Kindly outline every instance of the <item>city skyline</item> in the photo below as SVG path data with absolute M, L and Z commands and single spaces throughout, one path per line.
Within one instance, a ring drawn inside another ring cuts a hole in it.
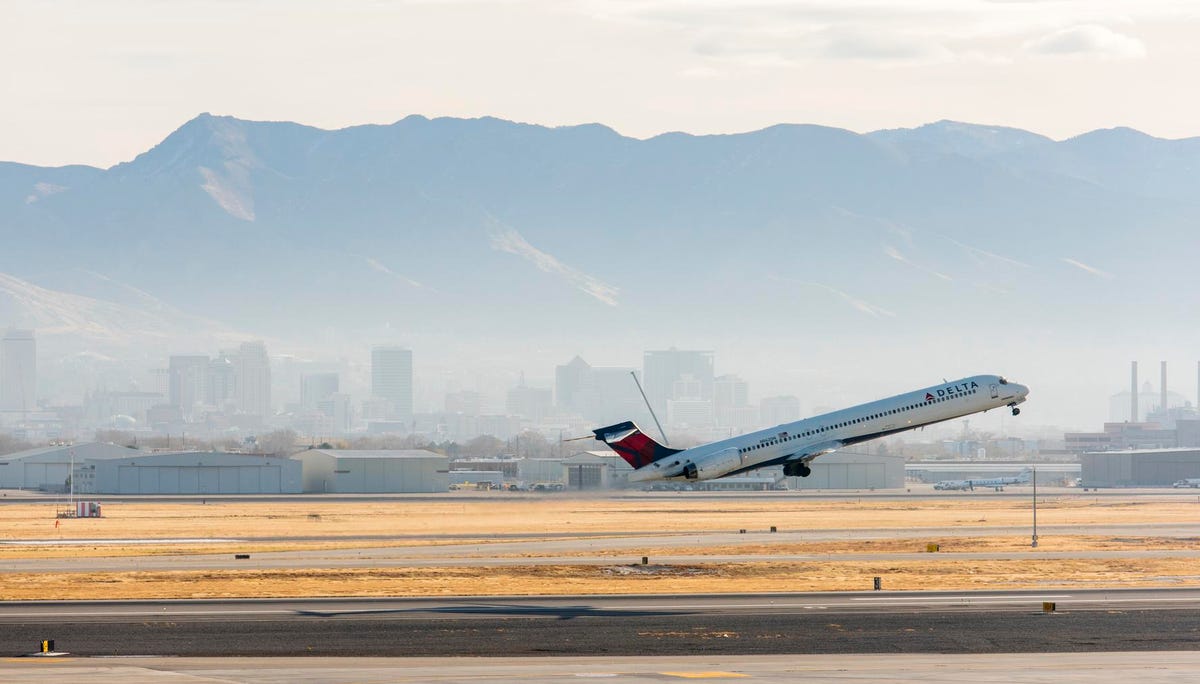
M 435 401 L 422 403 L 400 420 L 389 398 L 379 396 L 389 380 L 396 387 L 419 387 L 428 383 L 410 348 L 384 345 L 371 346 L 371 362 L 361 364 L 315 360 L 299 362 L 287 355 L 271 355 L 263 342 L 248 341 L 210 355 L 171 355 L 164 367 L 145 368 L 149 391 L 91 389 L 81 398 L 85 429 L 128 429 L 169 434 L 218 435 L 236 426 L 241 435 L 288 427 L 311 437 L 367 435 L 383 431 L 462 441 L 489 434 L 506 440 L 529 428 L 549 438 L 580 435 L 601 424 L 633 419 L 649 429 L 653 423 L 630 376 L 656 376 L 659 386 L 672 388 L 661 401 L 667 411 L 658 417 L 669 433 L 690 439 L 743 433 L 844 407 L 812 396 L 782 395 L 758 388 L 729 363 L 718 362 L 717 352 L 672 349 L 642 351 L 643 367 L 590 365 L 579 353 L 530 379 L 524 372 L 488 388 L 463 389 L 444 384 Z M 1141 418 L 1170 425 L 1177 419 L 1193 420 L 1197 410 L 1188 390 L 1200 391 L 1200 365 L 1180 384 L 1178 364 L 1163 364 L 1158 374 L 1141 378 Z M 992 434 L 1043 434 L 1047 425 L 973 417 L 973 428 Z M 1089 429 L 1122 418 L 1116 413 L 1129 402 L 1127 390 L 1101 396 L 1109 415 L 1097 413 L 1089 424 L 1062 428 Z M 1172 377 L 1169 413 L 1159 411 L 1162 379 Z M 36 406 L 41 422 L 63 407 Z M 954 435 L 958 426 L 935 426 L 935 434 Z M 36 331 L 21 331 L 9 337 L 31 341 Z M 4 422 L 10 428 L 20 427 L 11 410 Z M 342 378 L 358 376 L 364 379 L 345 386 Z M 250 422 L 237 416 L 259 417 Z M 376 387 L 376 368 L 382 374 Z

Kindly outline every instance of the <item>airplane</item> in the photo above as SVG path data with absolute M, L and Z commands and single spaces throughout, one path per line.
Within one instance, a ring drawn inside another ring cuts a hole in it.
M 661 445 L 647 435 L 632 420 L 593 430 L 595 439 L 606 444 L 634 468 L 628 479 L 632 482 L 666 479 L 709 480 L 782 463 L 785 476 L 810 476 L 812 459 L 847 446 L 1000 407 L 1010 407 L 1014 416 L 1021 412 L 1017 405 L 1026 400 L 1029 388 L 995 375 L 977 375 L 779 426 L 682 450 Z
M 1031 469 L 1027 468 L 1014 477 L 1005 477 L 940 481 L 933 486 L 935 490 L 973 490 L 977 487 L 990 487 L 1002 492 L 1004 486 L 1018 484 L 1024 484 L 1030 482 L 1032 474 Z
M 973 486 L 971 480 L 946 480 L 935 483 L 933 487 L 936 490 L 948 490 L 963 491 L 973 489 Z

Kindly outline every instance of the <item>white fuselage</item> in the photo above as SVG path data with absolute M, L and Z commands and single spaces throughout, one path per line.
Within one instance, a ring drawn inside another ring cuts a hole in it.
M 938 385 L 810 418 L 687 449 L 637 469 L 629 477 L 630 482 L 688 477 L 691 472 L 691 479 L 707 480 L 766 466 L 792 462 L 807 462 L 820 455 L 845 446 L 995 408 L 1015 405 L 1024 402 L 1029 388 L 994 375 L 980 375 Z

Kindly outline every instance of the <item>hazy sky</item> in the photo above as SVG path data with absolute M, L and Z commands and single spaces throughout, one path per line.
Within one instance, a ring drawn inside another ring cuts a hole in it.
M 394 121 L 409 114 L 498 117 L 550 125 L 602 122 L 629 136 L 644 137 L 671 130 L 705 133 L 745 131 L 781 122 L 821 123 L 860 131 L 916 125 L 945 118 L 1021 127 L 1062 139 L 1098 127 L 1131 126 L 1164 138 L 1200 135 L 1200 92 L 1194 87 L 1200 58 L 1200 3 L 1162 0 L 807 0 L 354 0 L 322 2 L 303 0 L 0 0 L 0 159 L 47 165 L 79 163 L 107 166 L 136 156 L 202 110 L 252 119 L 297 121 L 325 128 Z

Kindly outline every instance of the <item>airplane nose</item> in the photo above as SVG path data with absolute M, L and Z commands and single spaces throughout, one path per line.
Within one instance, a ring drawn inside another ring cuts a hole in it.
M 1017 393 L 1023 398 L 1029 394 L 1029 387 L 1021 384 L 1016 384 Z

